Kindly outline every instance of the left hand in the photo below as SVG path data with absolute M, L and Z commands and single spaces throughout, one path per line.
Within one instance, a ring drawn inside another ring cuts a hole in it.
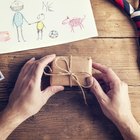
M 51 62 L 55 59 L 56 55 L 49 55 L 44 57 L 39 60 L 35 60 L 35 58 L 33 58 L 26 63 L 22 69 L 20 73 L 14 89 L 10 97 L 8 105 L 6 109 L 7 110 L 12 110 L 12 112 L 17 113 L 23 118 L 24 118 L 24 120 L 37 113 L 41 109 L 43 105 L 45 105 L 49 98 L 56 93 L 65 89 L 61 86 L 51 86 L 42 91 L 41 90 L 41 80 L 44 70 L 45 67 Z

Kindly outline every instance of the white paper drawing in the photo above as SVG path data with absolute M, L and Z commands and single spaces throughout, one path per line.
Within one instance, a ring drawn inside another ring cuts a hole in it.
M 88 38 L 97 36 L 97 31 L 94 18 L 93 13 L 91 6 L 90 0 L 5 0 L 0 2 L 0 10 L 1 8 L 0 17 L 0 54 L 12 52 L 25 50 L 56 45 L 80 40 Z

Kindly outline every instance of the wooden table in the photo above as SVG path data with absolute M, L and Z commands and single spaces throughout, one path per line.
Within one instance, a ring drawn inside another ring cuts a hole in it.
M 92 0 L 92 4 L 95 17 L 99 34 L 99 37 L 68 44 L 47 48 L 32 50 L 4 55 L 0 55 L 0 69 L 4 74 L 6 79 L 0 82 L 0 108 L 2 109 L 6 106 L 8 99 L 10 93 L 14 86 L 17 76 L 21 68 L 26 61 L 30 58 L 34 56 L 37 58 L 39 58 L 47 54 L 55 53 L 58 55 L 69 55 L 92 56 L 93 61 L 101 63 L 113 68 L 116 73 L 120 76 L 122 80 L 128 83 L 129 87 L 129 93 L 131 100 L 132 106 L 132 110 L 137 120 L 140 122 L 140 113 L 139 109 L 140 103 L 140 73 L 138 69 L 137 58 L 137 54 L 138 50 L 134 28 L 129 19 L 108 0 Z M 85 106 L 83 100 L 82 96 L 81 91 L 76 89 L 68 90 L 63 92 L 52 97 L 46 105 L 42 109 L 39 113 L 26 121 L 22 124 L 13 132 L 9 138 L 9 140 L 64 140 L 68 139 L 73 140 L 88 140 L 92 139 L 96 140 L 121 140 L 122 137 L 117 129 L 103 114 L 99 106 L 95 97 L 91 94 L 87 93 L 88 102 L 90 103 L 89 107 Z M 133 1 L 129 1 L 132 3 Z

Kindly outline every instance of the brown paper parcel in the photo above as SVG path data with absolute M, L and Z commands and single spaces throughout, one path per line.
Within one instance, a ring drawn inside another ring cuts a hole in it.
M 86 77 L 88 77 L 92 75 L 92 61 L 91 57 L 87 57 L 83 56 L 82 57 L 78 56 L 58 56 L 60 57 L 55 57 L 57 58 L 53 61 L 51 66 L 52 72 L 53 75 L 50 78 L 50 85 L 55 86 L 61 86 L 59 85 L 68 86 L 79 86 L 79 85 L 76 81 L 74 77 L 70 75 L 62 75 L 67 72 L 60 69 L 63 69 L 75 75 L 77 79 L 77 80 L 80 84 L 85 86 L 88 85 L 86 81 Z M 67 66 L 68 63 L 69 69 Z M 67 61 L 67 65 L 66 63 Z

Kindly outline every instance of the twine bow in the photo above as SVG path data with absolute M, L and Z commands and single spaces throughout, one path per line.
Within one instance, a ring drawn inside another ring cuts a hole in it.
M 44 70 L 44 74 L 47 76 L 52 76 L 56 75 L 63 76 L 69 76 L 69 79 L 70 87 L 72 87 L 72 82 L 73 80 L 77 83 L 80 88 L 82 92 L 85 104 L 87 105 L 87 102 L 85 93 L 83 88 L 90 88 L 92 85 L 92 83 L 89 83 L 91 84 L 86 86 L 81 84 L 78 77 L 76 73 L 72 72 L 72 56 L 70 56 L 69 62 L 68 64 L 68 60 L 64 57 L 57 57 L 54 62 L 56 67 L 62 72 L 54 73 L 46 73 Z M 63 68 L 58 65 L 58 61 L 60 60 L 64 61 L 66 65 L 66 69 Z M 86 74 L 90 76 L 92 75 L 86 72 L 77 72 L 81 74 Z M 47 66 L 51 72 L 52 72 L 52 69 L 48 66 Z

